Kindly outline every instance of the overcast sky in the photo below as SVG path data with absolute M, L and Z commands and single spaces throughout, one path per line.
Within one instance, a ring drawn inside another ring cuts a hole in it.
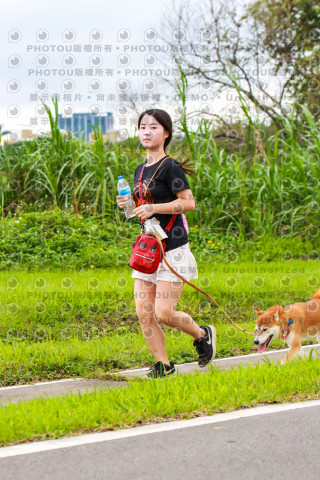
M 65 114 L 93 111 L 99 113 L 113 112 L 116 129 L 122 131 L 134 129 L 136 125 L 136 116 L 127 107 L 124 98 L 125 94 L 135 93 L 137 111 L 153 106 L 166 109 L 174 119 L 179 117 L 177 107 L 180 102 L 173 97 L 174 92 L 160 77 L 165 77 L 172 81 L 176 78 L 172 70 L 176 67 L 172 60 L 160 51 L 169 47 L 161 37 L 164 32 L 163 25 L 168 26 L 168 19 L 176 18 L 172 11 L 173 5 L 186 4 L 187 0 L 89 0 L 85 2 L 78 0 L 11 0 L 1 5 L 0 29 L 0 123 L 3 129 L 11 129 L 14 139 L 20 138 L 21 129 L 32 129 L 34 133 L 39 133 L 50 129 L 47 115 L 40 99 L 53 109 L 51 95 L 59 95 L 59 113 Z M 188 102 L 188 111 L 198 109 L 205 113 L 209 110 L 214 113 L 236 115 L 240 109 L 234 91 L 213 97 L 201 84 L 197 84 L 197 93 L 201 101 Z M 188 0 L 197 15 L 204 0 Z M 241 0 L 226 0 L 228 5 L 240 12 Z M 169 40 L 175 43 L 177 31 L 168 29 Z M 202 39 L 197 19 L 195 25 L 200 47 Z
M 145 84 L 150 79 L 149 75 L 133 75 L 132 71 L 146 73 L 142 70 L 148 66 L 146 62 L 154 63 L 153 69 L 162 68 L 154 48 L 164 43 L 159 38 L 159 28 L 165 14 L 169 11 L 171 0 L 92 0 L 84 2 L 72 0 L 55 0 L 51 1 L 37 0 L 12 0 L 2 3 L 0 25 L 1 45 L 0 56 L 1 60 L 0 69 L 0 122 L 4 128 L 19 131 L 23 128 L 32 128 L 33 132 L 50 129 L 43 121 L 45 116 L 41 114 L 41 102 L 36 95 L 49 94 L 60 94 L 60 114 L 64 105 L 78 112 L 84 112 L 91 108 L 99 108 L 101 112 L 112 111 L 118 119 L 119 95 L 127 91 L 124 79 L 128 80 L 130 90 L 152 95 L 157 92 L 157 85 Z M 46 103 L 52 105 L 50 98 Z M 97 70 L 103 74 L 98 75 Z

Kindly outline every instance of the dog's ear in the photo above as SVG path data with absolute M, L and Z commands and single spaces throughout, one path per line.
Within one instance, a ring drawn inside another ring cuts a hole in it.
M 255 306 L 255 309 L 258 315 L 264 313 L 264 310 L 263 312 L 260 308 L 259 310 L 259 307 Z
M 279 318 L 279 314 L 283 314 L 284 312 L 284 310 L 282 306 L 281 305 L 277 305 L 276 308 L 276 310 L 273 317 L 274 319 L 274 320 L 278 321 L 280 320 Z

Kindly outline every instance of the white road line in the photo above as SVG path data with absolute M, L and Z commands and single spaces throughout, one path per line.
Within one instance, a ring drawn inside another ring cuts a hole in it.
M 80 380 L 85 380 L 81 377 L 77 378 L 71 378 L 53 381 L 45 382 L 41 382 L 32 384 L 18 385 L 12 386 L 0 387 L 0 391 L 2 391 L 12 389 L 22 388 L 38 386 L 46 385 L 50 385 L 58 383 L 67 382 L 72 382 Z
M 142 435 L 156 433 L 217 423 L 242 418 L 275 413 L 285 411 L 309 407 L 320 406 L 320 400 L 309 401 L 256 407 L 245 409 L 237 410 L 230 412 L 186 420 L 172 421 L 164 423 L 148 425 L 126 429 L 121 429 L 113 431 L 76 436 L 59 439 L 28 443 L 5 447 L 0 448 L 0 458 L 3 458 L 57 449 L 68 448 L 82 445 L 127 438 Z

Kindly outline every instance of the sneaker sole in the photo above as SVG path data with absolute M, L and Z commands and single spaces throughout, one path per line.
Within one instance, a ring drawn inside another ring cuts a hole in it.
M 211 337 L 213 352 L 213 354 L 210 360 L 205 364 L 198 364 L 200 368 L 203 368 L 209 365 L 214 360 L 216 353 L 216 331 L 215 327 L 211 325 L 207 325 L 205 329 L 209 329 L 211 333 Z
M 150 379 L 159 378 L 165 378 L 176 373 L 176 369 L 174 367 L 173 369 L 166 372 L 165 375 L 161 376 L 154 376 L 150 375 L 152 376 L 147 375 L 147 374 L 142 377 L 145 378 L 152 380 Z

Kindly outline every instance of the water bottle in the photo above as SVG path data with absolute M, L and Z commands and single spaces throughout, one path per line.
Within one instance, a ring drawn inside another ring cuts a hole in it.
M 117 188 L 119 195 L 126 197 L 129 199 L 128 203 L 124 208 L 126 218 L 130 218 L 135 217 L 135 213 L 134 215 L 133 211 L 135 208 L 135 204 L 131 194 L 131 190 L 129 185 L 127 181 L 122 177 L 124 176 L 119 176 L 118 179 Z

